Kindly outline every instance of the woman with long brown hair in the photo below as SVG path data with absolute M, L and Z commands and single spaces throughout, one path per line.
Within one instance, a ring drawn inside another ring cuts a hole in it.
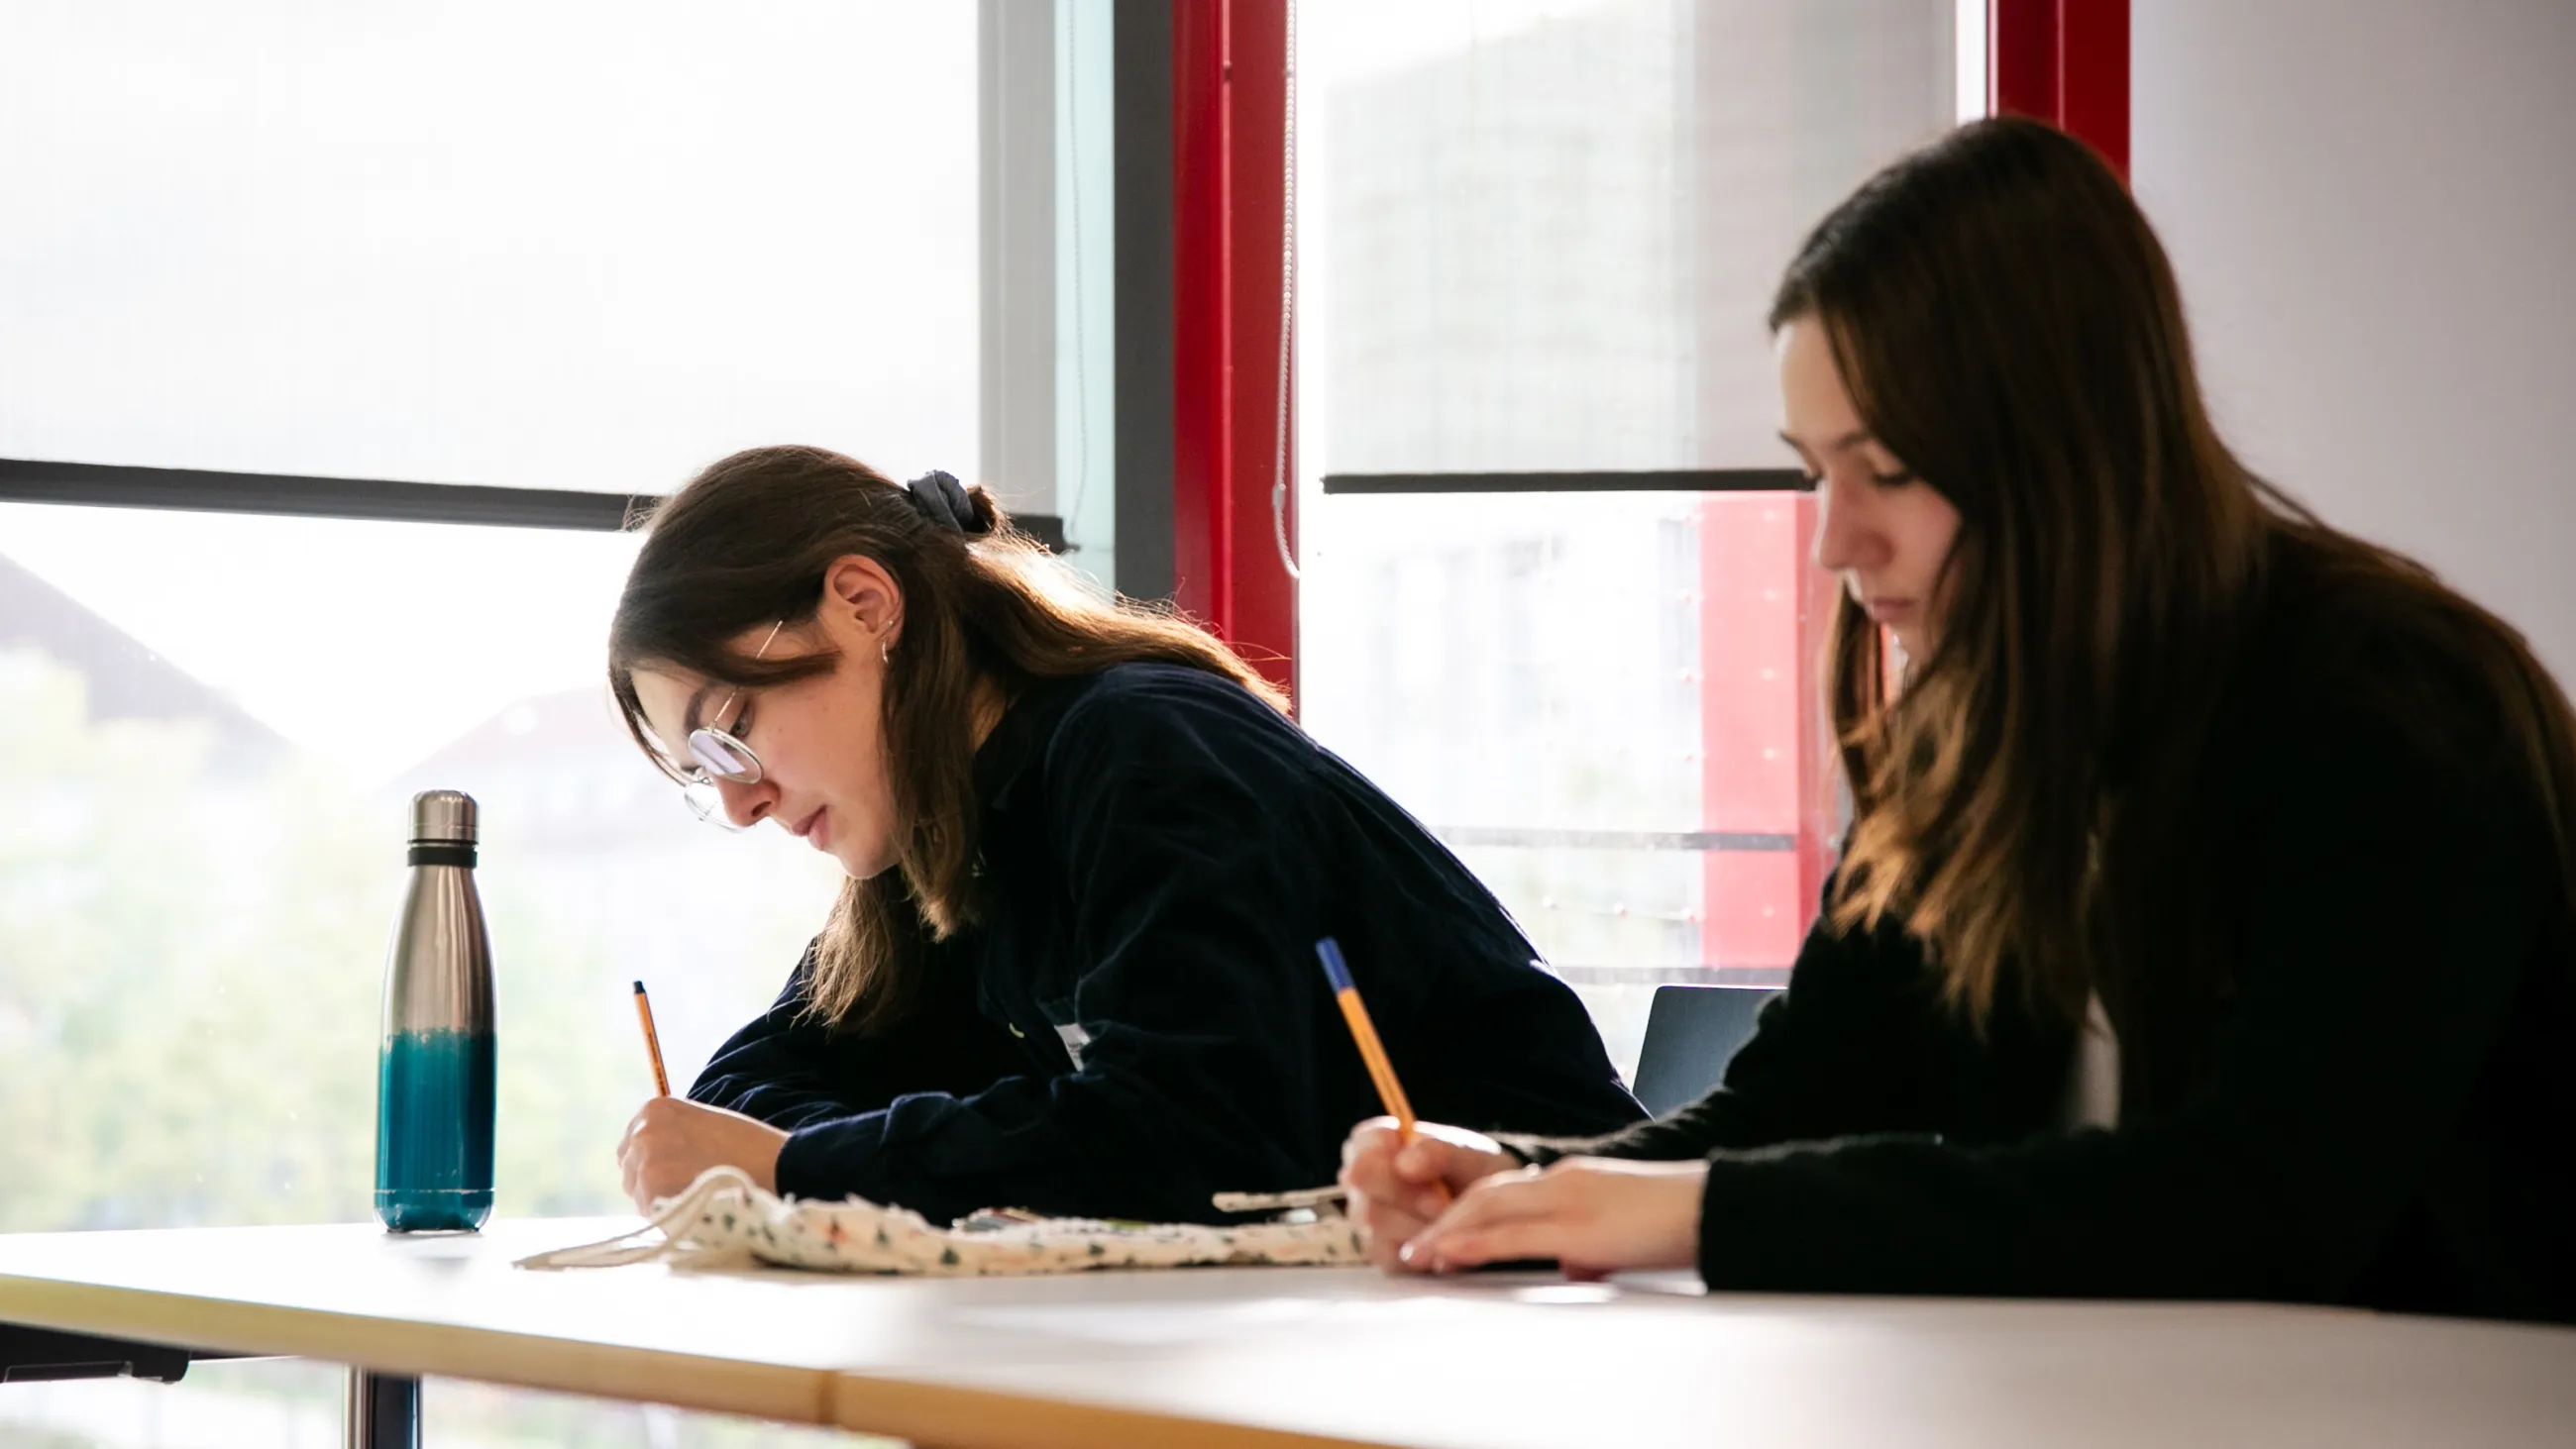
M 1790 265 L 1771 312 L 1787 440 L 1820 493 L 1817 560 L 1846 583 L 1830 642 L 1829 703 L 1854 811 L 1841 862 L 1788 984 L 1714 1092 L 1669 1118 L 1582 1142 L 1431 1129 L 1406 1148 L 1381 1120 L 1352 1135 L 1343 1172 L 1382 1264 L 1423 1271 L 1550 1257 L 1576 1272 L 1693 1264 L 1714 1288 L 2273 1298 L 2515 1317 L 2576 1318 L 2576 730 L 2566 698 L 2515 631 L 2401 556 L 2333 531 L 2249 472 L 2218 439 L 2201 398 L 2171 266 L 2119 179 L 2079 142 L 2030 121 L 1971 124 L 1879 173 L 1823 220 Z
M 1484 1126 L 1536 1120 L 1559 1132 L 1603 1131 L 1641 1118 L 1573 993 L 1545 971 L 1504 910 L 1421 826 L 1287 719 L 1281 695 L 1214 639 L 1178 617 L 1096 594 L 1004 518 L 986 493 L 936 472 L 902 487 L 841 454 L 775 446 L 718 461 L 655 513 L 611 625 L 610 684 L 636 743 L 714 819 L 779 825 L 834 857 L 848 877 L 836 908 L 772 1009 L 723 1046 L 686 1098 L 648 1101 L 618 1148 L 628 1192 L 642 1208 L 723 1163 L 786 1195 L 899 1203 L 941 1221 L 992 1204 L 1092 1216 L 1215 1221 L 1212 1192 L 1308 1187 L 1331 1179 L 1347 1125 L 1373 1109 L 1372 1086 L 1312 952 L 1318 937 L 1337 936 L 1416 1098 Z

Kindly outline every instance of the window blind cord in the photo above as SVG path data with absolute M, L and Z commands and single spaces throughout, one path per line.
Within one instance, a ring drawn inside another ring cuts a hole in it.
M 1285 518 L 1288 495 L 1290 372 L 1296 277 L 1297 41 L 1295 0 L 1288 0 L 1286 7 L 1283 150 L 1282 268 L 1273 489 L 1272 500 L 1275 539 L 1283 566 L 1291 580 L 1302 580 L 1302 571 L 1291 549 Z
M 1085 342 L 1085 321 L 1088 299 L 1083 259 L 1081 195 L 1085 170 L 1079 132 L 1081 74 L 1076 51 L 1075 4 L 1063 5 L 1064 84 L 1058 89 L 1063 98 L 1067 150 L 1071 159 L 1065 175 L 1070 211 L 1068 222 L 1071 267 L 1076 437 L 1074 484 L 1063 512 L 1062 526 L 1068 553 L 1081 551 L 1075 533 L 1089 476 L 1088 409 L 1089 356 Z

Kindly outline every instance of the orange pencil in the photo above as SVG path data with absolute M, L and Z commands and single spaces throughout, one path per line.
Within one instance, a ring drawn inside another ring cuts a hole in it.
M 648 996 L 643 983 L 639 979 L 632 984 L 636 1006 L 649 1054 L 658 1096 L 669 1097 L 668 1082 Z
M 1409 1144 L 1417 1134 L 1417 1120 L 1358 992 L 1335 939 L 1328 937 L 1317 941 L 1316 950 L 1343 1013 L 1388 1114 L 1396 1118 L 1400 1140 Z M 1434 1182 L 1433 1189 L 1445 1204 L 1451 1197 L 1444 1183 Z

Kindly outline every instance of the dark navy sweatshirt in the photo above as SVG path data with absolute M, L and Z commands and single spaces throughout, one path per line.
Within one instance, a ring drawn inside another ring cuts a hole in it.
M 724 1045 L 689 1092 L 694 1100 L 744 1112 L 792 1132 L 776 1167 L 783 1194 L 900 1203 L 939 1222 L 987 1205 L 1142 1219 L 1217 1221 L 1211 1193 L 1309 1187 L 1331 1182 L 1348 1129 L 1383 1110 L 1314 954 L 1318 937 L 1336 936 L 1413 1107 L 1428 1120 L 1566 1134 L 1603 1132 L 1642 1118 L 1575 995 L 1547 971 L 1503 907 L 1418 822 L 1282 715 L 1231 681 L 1183 666 L 1132 664 L 1034 687 L 1013 703 L 978 753 L 980 916 L 928 951 L 921 1004 L 897 1026 L 871 1037 L 832 1032 L 804 1011 L 810 952 L 772 1009 Z

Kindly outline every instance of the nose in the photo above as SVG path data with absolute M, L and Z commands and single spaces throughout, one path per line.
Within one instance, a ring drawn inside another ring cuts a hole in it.
M 779 793 L 775 785 L 764 777 L 759 783 L 746 784 L 719 780 L 715 782 L 722 809 L 737 828 L 747 829 L 774 812 L 778 805 Z
M 1866 488 L 1837 483 L 1829 473 L 1816 487 L 1817 509 L 1812 558 L 1819 568 L 1847 575 L 1883 566 L 1889 549 L 1884 535 L 1872 522 Z

